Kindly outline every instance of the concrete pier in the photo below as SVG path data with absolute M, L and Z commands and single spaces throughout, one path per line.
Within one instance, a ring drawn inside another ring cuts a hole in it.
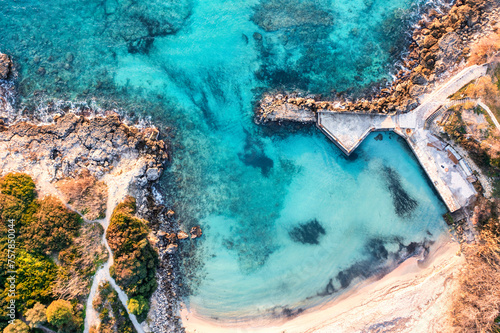
M 460 155 L 451 147 L 444 143 L 427 129 L 426 122 L 433 121 L 435 116 L 443 106 L 447 105 L 449 96 L 471 81 L 486 74 L 487 67 L 474 65 L 466 68 L 452 78 L 431 94 L 422 96 L 420 100 L 421 104 L 412 112 L 405 114 L 388 115 L 344 112 L 318 111 L 317 116 L 317 127 L 347 155 L 351 154 L 372 131 L 393 131 L 405 139 L 428 176 L 450 212 L 454 212 L 469 204 L 470 199 L 474 197 L 476 192 L 470 181 L 471 177 L 470 169 Z

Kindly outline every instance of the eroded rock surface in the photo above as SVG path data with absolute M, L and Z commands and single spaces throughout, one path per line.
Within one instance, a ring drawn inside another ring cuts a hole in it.
M 90 173 L 99 178 L 119 165 L 122 160 L 141 170 L 135 179 L 138 186 L 144 186 L 148 181 L 157 180 L 163 168 L 162 162 L 167 158 L 165 142 L 155 139 L 157 134 L 156 130 L 152 129 L 141 131 L 136 128 L 127 126 L 121 122 L 117 115 L 111 115 L 104 117 L 87 118 L 70 113 L 56 118 L 53 124 L 39 126 L 26 122 L 19 122 L 7 128 L 0 132 L 0 165 L 3 169 L 16 162 L 18 169 L 27 169 L 31 166 L 43 166 L 48 169 L 50 177 L 49 182 L 72 176 L 81 168 L 87 168 Z
M 0 79 L 5 80 L 3 79 L 7 79 L 8 75 L 9 75 L 12 64 L 10 58 L 5 54 L 0 53 Z

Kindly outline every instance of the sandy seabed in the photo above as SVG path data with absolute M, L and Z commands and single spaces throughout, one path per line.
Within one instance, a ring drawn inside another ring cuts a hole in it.
M 453 291 L 457 289 L 458 283 L 456 277 L 464 262 L 464 257 L 459 255 L 461 247 L 447 235 L 441 237 L 432 247 L 425 262 L 414 257 L 405 261 L 390 273 L 378 280 L 371 279 L 361 283 L 329 303 L 308 309 L 296 318 L 285 321 L 264 322 L 256 320 L 233 323 L 226 323 L 199 316 L 194 310 L 183 307 L 181 315 L 186 331 L 192 333 L 234 333 L 238 332 L 279 333 L 302 333 L 319 332 L 323 333 L 352 332 L 409 332 L 416 333 L 447 332 L 451 330 L 448 315 L 452 302 Z

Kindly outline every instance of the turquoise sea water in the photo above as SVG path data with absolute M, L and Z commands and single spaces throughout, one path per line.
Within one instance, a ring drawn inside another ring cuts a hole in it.
M 371 135 L 352 158 L 347 159 L 314 128 L 259 126 L 253 123 L 253 102 L 267 89 L 301 89 L 324 94 L 347 90 L 356 93 L 390 79 L 391 64 L 405 47 L 405 33 L 424 2 L 401 0 L 388 2 L 380 0 L 335 1 L 331 0 L 161 1 L 118 0 L 90 1 L 62 0 L 49 2 L 0 0 L 1 51 L 11 54 L 19 65 L 19 89 L 24 97 L 19 106 L 28 108 L 52 99 L 79 101 L 123 109 L 172 128 L 173 162 L 164 177 L 163 186 L 168 204 L 174 208 L 184 229 L 200 224 L 205 232 L 203 238 L 181 248 L 185 287 L 191 293 L 185 297 L 186 304 L 204 315 L 228 320 L 266 314 L 278 316 L 295 314 L 302 308 L 324 302 L 361 279 L 384 272 L 387 267 L 418 251 L 418 244 L 434 239 L 445 229 L 442 217 L 445 209 L 428 184 L 415 160 L 394 134 Z

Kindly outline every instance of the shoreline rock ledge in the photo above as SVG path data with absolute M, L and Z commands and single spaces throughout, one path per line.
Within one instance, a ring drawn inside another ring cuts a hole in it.
M 54 116 L 54 123 L 46 125 L 39 125 L 24 121 L 0 128 L 0 167 L 4 170 L 15 168 L 19 171 L 28 170 L 33 173 L 40 169 L 45 169 L 49 177 L 47 181 L 51 182 L 74 176 L 82 169 L 87 169 L 95 178 L 100 178 L 115 168 L 121 168 L 123 164 L 129 164 L 128 169 L 134 168 L 138 170 L 134 180 L 137 187 L 143 187 L 149 182 L 157 180 L 163 169 L 163 164 L 167 159 L 166 145 L 163 141 L 155 139 L 159 132 L 151 127 L 142 131 L 134 127 L 130 127 L 122 123 L 118 115 L 114 114 L 101 117 L 87 118 L 72 113 L 68 113 L 62 116 L 58 115 Z
M 1 53 L 0 54 L 0 80 L 7 80 L 11 71 L 12 66 L 12 62 L 9 56 L 5 54 Z

